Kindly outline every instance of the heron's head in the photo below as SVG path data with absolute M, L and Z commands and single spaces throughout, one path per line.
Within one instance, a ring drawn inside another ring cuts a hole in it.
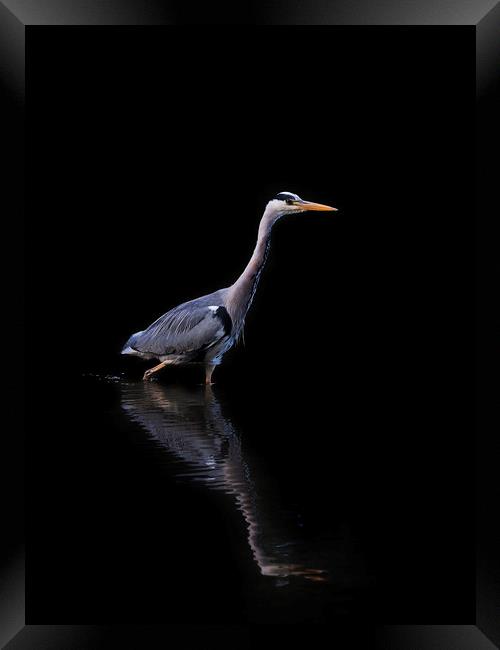
M 327 205 L 306 201 L 302 199 L 297 195 L 289 192 L 279 192 L 268 204 L 267 209 L 275 218 L 279 218 L 287 214 L 309 211 L 337 211 L 337 209 Z

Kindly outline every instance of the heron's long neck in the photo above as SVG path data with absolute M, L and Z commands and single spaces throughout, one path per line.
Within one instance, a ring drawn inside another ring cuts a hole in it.
M 259 281 L 260 275 L 265 263 L 269 249 L 270 243 L 271 230 L 276 218 L 266 210 L 262 218 L 259 226 L 257 242 L 252 255 L 246 267 L 241 275 L 234 284 L 230 287 L 227 302 L 227 307 L 235 326 L 239 329 L 242 325 L 243 321 L 252 301 Z

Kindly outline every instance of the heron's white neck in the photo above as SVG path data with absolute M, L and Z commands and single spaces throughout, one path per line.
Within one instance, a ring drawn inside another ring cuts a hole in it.
M 261 272 L 265 263 L 270 243 L 270 237 L 272 228 L 279 215 L 271 204 L 268 204 L 259 225 L 257 241 L 254 251 L 246 267 L 241 275 L 229 289 L 226 306 L 235 326 L 237 333 L 241 329 L 246 314 L 252 302 L 257 287 Z

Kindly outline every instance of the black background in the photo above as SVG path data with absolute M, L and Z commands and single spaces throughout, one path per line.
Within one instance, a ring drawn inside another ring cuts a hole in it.
M 40 37 L 31 29 L 28 41 L 28 131 L 31 138 L 28 241 L 29 291 L 28 364 L 33 417 L 29 454 L 28 609 L 31 621 L 123 622 L 135 612 L 140 623 L 168 620 L 243 620 L 239 577 L 214 571 L 197 584 L 194 568 L 187 572 L 183 593 L 172 592 L 169 612 L 145 591 L 144 572 L 132 550 L 151 544 L 140 534 L 153 508 L 120 499 L 114 491 L 125 475 L 107 456 L 96 459 L 82 441 L 109 426 L 109 416 L 93 422 L 77 378 L 84 372 L 126 372 L 136 377 L 145 368 L 117 355 L 125 339 L 175 304 L 230 284 L 246 263 L 266 201 L 281 189 L 340 208 L 335 216 L 306 214 L 281 221 L 274 230 L 272 253 L 246 327 L 246 344 L 233 352 L 214 377 L 236 399 L 249 401 L 248 420 L 265 423 L 256 449 L 267 449 L 276 475 L 300 472 L 302 485 L 342 494 L 340 510 L 356 519 L 370 545 L 368 565 L 377 585 L 366 611 L 381 622 L 473 621 L 473 568 L 471 522 L 472 353 L 466 343 L 472 331 L 472 118 L 474 105 L 473 36 L 466 30 L 421 29 L 283 28 L 224 31 L 202 27 L 195 29 L 71 29 Z M 283 445 L 272 441 L 285 420 L 290 445 L 305 444 L 307 452 L 300 468 L 287 466 Z M 307 420 L 284 415 L 297 399 L 311 405 Z M 216 600 L 205 604 L 216 583 L 231 606 L 220 613 Z M 231 551 L 218 541 L 207 544 L 214 559 Z M 324 404 L 330 405 L 339 429 L 326 422 Z M 173 569 L 172 585 L 180 586 L 184 567 Z M 165 549 L 175 554 L 175 543 L 165 534 Z M 144 518 L 127 520 L 130 509 Z

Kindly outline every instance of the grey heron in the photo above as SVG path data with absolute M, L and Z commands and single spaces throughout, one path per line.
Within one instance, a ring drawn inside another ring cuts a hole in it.
M 132 335 L 122 348 L 122 354 L 139 356 L 144 359 L 156 359 L 161 362 L 145 372 L 143 379 L 147 380 L 167 365 L 198 363 L 204 363 L 206 371 L 206 384 L 210 384 L 214 368 L 221 363 L 223 356 L 238 340 L 242 331 L 246 315 L 251 305 L 269 250 L 272 227 L 281 218 L 290 214 L 308 211 L 337 211 L 333 207 L 303 200 L 298 195 L 288 192 L 280 192 L 267 204 L 259 225 L 257 242 L 251 258 L 240 276 L 231 286 L 181 304 L 162 315 L 147 328 Z

